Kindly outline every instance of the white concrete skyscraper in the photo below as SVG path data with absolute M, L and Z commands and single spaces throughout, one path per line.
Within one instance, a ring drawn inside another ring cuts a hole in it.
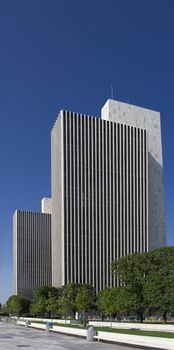
M 60 111 L 52 131 L 52 267 L 53 285 L 59 286 L 69 282 L 94 284 L 97 291 L 106 287 L 115 285 L 115 281 L 110 271 L 110 265 L 112 261 L 122 256 L 136 252 L 143 252 L 166 244 L 163 185 L 162 148 L 161 143 L 160 113 L 112 100 L 108 100 L 102 111 L 102 119 L 65 111 Z
M 148 211 L 149 223 L 148 246 L 150 250 L 166 245 L 166 232 L 165 217 L 164 196 L 163 173 L 162 146 L 160 112 L 155 111 L 132 105 L 118 101 L 108 100 L 102 110 L 102 119 L 134 127 L 138 130 L 141 128 L 147 131 L 148 139 Z M 139 196 L 141 196 L 140 192 Z

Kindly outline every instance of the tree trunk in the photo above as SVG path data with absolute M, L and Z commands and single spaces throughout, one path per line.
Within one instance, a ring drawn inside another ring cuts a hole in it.
M 162 314 L 162 318 L 163 322 L 165 322 L 166 324 L 167 318 L 167 311 L 164 311 Z
M 112 329 L 112 315 L 110 315 L 110 326 Z
M 142 311 L 141 310 L 138 314 L 138 321 L 141 323 L 143 323 L 143 317 L 144 315 Z
M 86 318 L 85 311 L 83 311 L 83 323 L 85 327 L 86 325 Z

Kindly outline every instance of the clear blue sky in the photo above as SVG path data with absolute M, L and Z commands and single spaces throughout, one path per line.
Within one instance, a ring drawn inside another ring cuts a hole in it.
M 82 112 L 99 116 L 101 108 L 110 96 L 110 85 L 114 85 L 114 98 L 126 102 L 156 110 L 161 112 L 162 123 L 167 229 L 168 244 L 174 244 L 174 187 L 173 183 L 174 175 L 174 0 L 27 0 L 0 0 L 0 162 L 1 166 L 0 177 L 0 301 L 4 302 L 12 293 L 12 216 L 15 209 L 34 210 L 40 210 L 40 201 L 43 196 L 50 196 L 50 132 L 58 111 L 62 108 L 78 112 Z

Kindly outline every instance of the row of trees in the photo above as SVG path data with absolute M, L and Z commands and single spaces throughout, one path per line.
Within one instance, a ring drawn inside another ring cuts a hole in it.
M 32 301 L 27 298 L 20 296 L 14 296 L 10 297 L 7 303 L 7 308 L 9 312 L 19 315 L 29 312 L 35 316 L 43 315 L 47 313 L 50 316 L 55 314 L 62 315 L 66 317 L 70 314 L 74 315 L 77 310 L 84 314 L 90 310 L 96 310 L 100 311 L 102 315 L 109 316 L 117 316 L 124 312 L 130 315 L 131 312 L 136 313 L 140 322 L 143 322 L 144 313 L 151 315 L 160 311 L 164 320 L 166 320 L 167 312 L 174 312 L 174 247 L 164 247 L 147 253 L 135 254 L 120 258 L 119 260 L 112 263 L 112 272 L 118 283 L 118 287 L 114 288 L 108 288 L 100 292 L 96 295 L 93 287 L 86 284 L 81 285 L 71 283 L 66 285 L 61 288 L 47 287 L 42 287 L 35 289 L 34 296 Z
M 33 295 L 33 300 L 23 296 L 18 295 L 14 295 L 9 298 L 7 302 L 7 309 L 9 313 L 19 316 L 29 313 L 34 316 L 42 316 L 47 315 L 48 317 L 52 317 L 56 315 L 67 317 L 68 315 L 75 316 L 75 312 L 78 310 L 83 313 L 83 321 L 85 321 L 85 312 L 92 310 L 96 308 L 96 296 L 95 289 L 91 285 L 87 284 L 78 284 L 70 283 L 60 288 L 50 287 L 40 287 L 35 289 Z

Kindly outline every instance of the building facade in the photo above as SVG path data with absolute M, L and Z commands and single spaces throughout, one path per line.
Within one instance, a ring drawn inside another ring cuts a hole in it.
M 51 176 L 52 198 L 43 198 L 41 209 L 42 213 L 35 213 L 28 211 L 16 211 L 13 220 L 13 266 L 14 294 L 19 294 L 31 297 L 33 289 L 40 286 L 52 285 L 58 287 L 70 282 L 92 284 L 98 291 L 107 287 L 115 286 L 116 282 L 111 272 L 111 265 L 112 261 L 129 254 L 151 250 L 166 245 L 166 237 L 164 199 L 162 151 L 160 116 L 159 112 L 154 111 L 113 100 L 108 100 L 101 111 L 101 118 L 65 111 L 60 111 L 51 134 Z
M 108 100 L 104 106 L 101 112 L 102 119 L 114 122 L 132 126 L 137 128 L 141 128 L 147 131 L 148 135 L 148 179 L 149 177 L 148 186 L 148 194 L 149 198 L 148 202 L 149 220 L 149 248 L 150 250 L 167 245 L 166 244 L 166 229 L 165 216 L 164 193 L 163 168 L 162 149 L 161 127 L 160 114 L 159 112 L 113 100 Z
M 44 197 L 41 202 L 41 212 L 43 213 L 52 214 L 52 199 L 50 198 Z
M 162 168 L 162 155 L 160 125 L 160 118 L 159 113 L 138 107 L 125 104 L 120 106 L 119 102 L 108 100 L 102 111 L 102 119 L 65 111 L 60 112 L 52 131 L 52 263 L 53 285 L 59 286 L 69 282 L 82 283 L 89 283 L 95 286 L 97 291 L 116 284 L 110 269 L 111 262 L 122 256 L 136 252 L 143 252 L 166 244 L 164 212 L 162 172 L 155 171 L 153 157 L 158 157 Z M 154 220 L 161 224 L 162 228 L 158 230 Z M 132 119 L 127 111 L 132 110 Z M 157 191 L 160 187 L 160 197 Z M 159 206 L 155 204 L 160 200 Z M 114 104 L 118 105 L 117 110 Z
M 52 215 L 27 211 L 22 211 L 16 210 L 13 217 L 13 288 L 14 294 L 23 295 L 28 297 L 32 297 L 33 291 L 34 288 L 42 286 L 52 286 L 51 254 L 51 216 Z

